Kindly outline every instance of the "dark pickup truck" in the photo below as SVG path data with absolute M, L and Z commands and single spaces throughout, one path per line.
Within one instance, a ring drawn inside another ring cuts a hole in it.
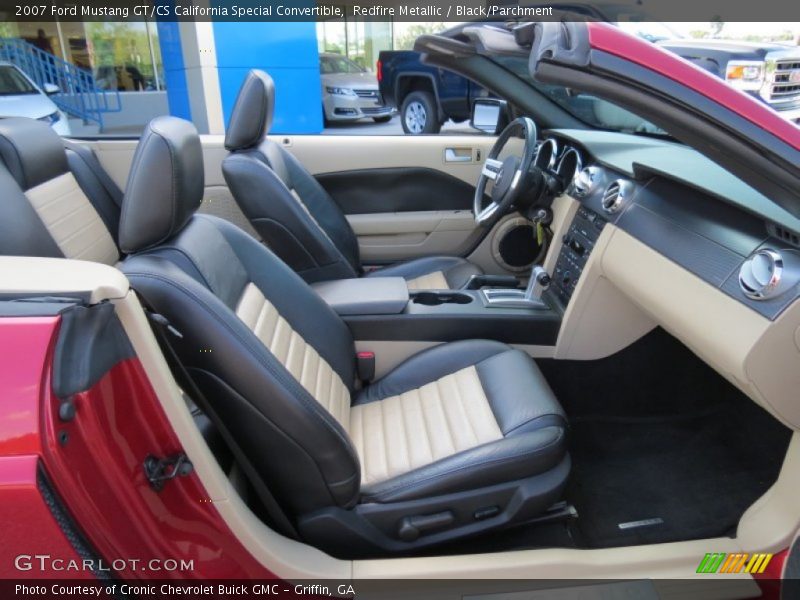
M 462 76 L 447 70 L 423 64 L 420 59 L 420 53 L 413 51 L 381 51 L 376 69 L 380 91 L 385 103 L 398 109 L 404 131 L 409 134 L 425 134 L 438 133 L 442 124 L 448 120 L 462 122 L 470 119 L 472 103 L 475 98 L 488 95 L 486 90 Z
M 788 120 L 800 123 L 800 47 L 778 44 L 741 42 L 706 39 L 694 40 L 674 39 L 652 41 L 726 80 L 730 84 L 766 103 Z M 418 51 L 382 51 L 379 56 L 377 69 L 380 91 L 386 104 L 398 108 L 404 131 L 409 134 L 423 134 L 438 133 L 442 124 L 449 119 L 459 123 L 470 118 L 472 104 L 475 98 L 488 95 L 486 90 L 458 74 L 422 63 Z

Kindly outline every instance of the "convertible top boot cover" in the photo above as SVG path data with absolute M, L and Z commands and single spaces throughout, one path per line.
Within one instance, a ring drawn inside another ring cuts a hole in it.
M 168 318 L 184 337 L 173 340 L 176 352 L 207 400 L 212 418 L 226 428 L 252 466 L 290 514 L 299 517 L 332 507 L 359 516 L 358 507 L 412 500 L 424 503 L 447 494 L 466 493 L 499 483 L 516 487 L 516 482 L 554 470 L 566 460 L 564 413 L 530 357 L 495 341 L 467 341 L 441 345 L 417 356 L 376 383 L 356 392 L 354 343 L 349 328 L 301 278 L 260 243 L 230 223 L 207 215 L 193 215 L 202 197 L 203 164 L 199 139 L 191 123 L 163 116 L 147 126 L 135 156 L 121 217 L 120 244 L 131 255 L 122 266 L 132 285 L 152 309 Z
M 293 155 L 267 137 L 272 123 L 275 97 L 275 88 L 272 78 L 262 70 L 251 70 L 243 82 L 232 113 L 225 139 L 225 146 L 231 153 L 223 162 L 224 177 L 237 203 L 267 244 L 292 268 L 310 283 L 327 280 L 359 277 L 362 271 L 358 240 L 344 214 L 330 195 Z M 407 261 L 371 272 L 370 276 L 401 276 L 408 280 L 410 289 L 456 289 L 464 286 L 472 275 L 482 273 L 478 267 L 460 257 L 446 256 L 431 256 Z

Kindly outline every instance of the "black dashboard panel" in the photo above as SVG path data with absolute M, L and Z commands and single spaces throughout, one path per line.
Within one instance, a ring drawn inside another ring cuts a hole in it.
M 705 237 L 685 227 L 683 223 L 660 215 L 636 203 L 627 210 L 618 223 L 620 228 L 718 288 L 738 267 L 744 257 Z
M 599 236 L 608 221 L 596 212 L 582 205 L 578 210 L 567 232 L 564 236 L 562 249 L 557 260 L 552 277 L 554 285 L 554 293 L 564 306 L 568 304 L 590 254 Z

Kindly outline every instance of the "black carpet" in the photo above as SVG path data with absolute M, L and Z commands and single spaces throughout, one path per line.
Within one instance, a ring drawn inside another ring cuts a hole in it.
M 671 336 L 658 329 L 622 352 L 600 361 L 537 361 L 567 413 L 571 424 L 570 450 L 574 467 L 565 498 L 576 506 L 580 516 L 570 529 L 577 547 L 605 547 L 655 543 L 731 535 L 742 513 L 775 482 L 789 441 L 790 431 L 732 386 Z M 658 524 L 621 529 L 619 524 L 659 518 Z

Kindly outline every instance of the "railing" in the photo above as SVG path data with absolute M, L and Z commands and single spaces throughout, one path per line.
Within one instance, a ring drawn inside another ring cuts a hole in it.
M 50 96 L 54 103 L 62 110 L 72 116 L 88 121 L 96 122 L 103 129 L 103 114 L 109 112 L 119 112 L 121 108 L 121 100 L 118 90 L 104 90 L 98 88 L 92 73 L 40 49 L 24 40 L 16 38 L 0 38 L 0 61 L 15 65 L 28 75 L 40 88 L 44 89 L 45 84 L 53 84 L 59 87 L 59 92 Z

